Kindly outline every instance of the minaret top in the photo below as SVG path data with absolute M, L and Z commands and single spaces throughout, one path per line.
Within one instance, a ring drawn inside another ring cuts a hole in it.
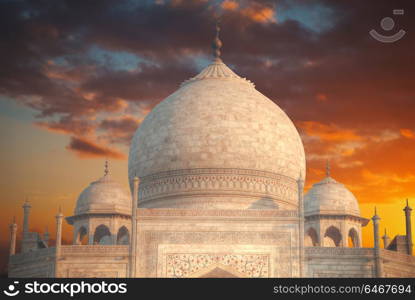
M 16 229 L 17 227 L 16 221 L 16 217 L 14 216 L 11 224 L 10 225 L 11 230 L 12 229 Z
M 216 22 L 216 35 L 212 43 L 213 57 L 214 55 L 215 60 L 220 60 L 221 51 L 220 50 L 223 44 L 219 37 L 220 30 L 219 21 L 218 19 Z
M 31 206 L 29 202 L 27 196 L 23 205 L 23 208 L 31 208 Z
M 404 209 L 402 209 L 406 212 L 411 212 L 412 210 L 413 209 L 409 206 L 409 202 L 407 198 L 406 201 L 406 205 Z
M 377 214 L 377 209 L 375 205 L 374 212 L 374 217 L 373 215 L 372 220 L 376 221 L 380 220 L 380 218 Z
M 61 206 L 59 206 L 58 213 L 56 216 L 57 219 L 59 219 L 63 218 L 62 210 Z

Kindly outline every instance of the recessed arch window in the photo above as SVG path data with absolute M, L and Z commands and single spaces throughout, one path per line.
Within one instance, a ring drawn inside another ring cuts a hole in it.
M 305 238 L 304 245 L 305 247 L 309 247 L 318 246 L 318 236 L 316 230 L 313 228 L 309 228 L 306 233 Z
M 341 242 L 342 238 L 341 234 L 338 228 L 334 226 L 330 226 L 326 231 L 324 237 L 324 247 L 339 247 Z
M 117 244 L 122 245 L 128 245 L 129 243 L 130 238 L 128 229 L 124 226 L 123 226 L 118 230 L 117 237 Z
M 348 247 L 357 248 L 355 247 L 360 247 L 359 241 L 359 237 L 358 233 L 355 228 L 351 228 L 349 231 L 348 236 Z
M 83 226 L 81 226 L 78 230 L 78 232 L 76 238 L 76 244 L 81 245 L 86 245 L 88 244 L 88 240 L 87 229 Z
M 94 240 L 94 244 L 108 245 L 112 244 L 111 237 L 111 233 L 108 227 L 104 225 L 99 225 L 95 230 L 94 237 L 93 242 Z

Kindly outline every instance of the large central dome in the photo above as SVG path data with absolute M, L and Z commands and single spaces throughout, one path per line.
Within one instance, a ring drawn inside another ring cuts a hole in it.
M 289 118 L 276 104 L 255 89 L 251 82 L 238 76 L 217 58 L 198 75 L 184 82 L 179 89 L 157 105 L 145 119 L 133 137 L 129 158 L 129 174 L 130 184 L 135 175 L 140 177 L 140 186 L 139 207 L 203 208 L 208 209 L 263 209 L 267 208 L 296 209 L 298 202 L 297 180 L 305 176 L 305 158 L 303 145 L 297 130 Z

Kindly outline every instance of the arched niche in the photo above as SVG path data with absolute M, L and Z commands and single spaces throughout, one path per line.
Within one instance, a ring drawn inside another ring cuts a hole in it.
M 88 234 L 87 229 L 83 226 L 81 226 L 78 230 L 76 237 L 75 244 L 80 245 L 87 245 L 88 243 Z
M 348 247 L 355 248 L 356 248 L 360 247 L 359 240 L 359 235 L 355 228 L 351 228 L 349 231 L 348 236 Z
M 338 228 L 334 226 L 330 226 L 326 231 L 324 235 L 324 239 L 323 241 L 324 247 L 339 247 L 342 240 L 342 236 L 339 229 Z
M 124 226 L 123 226 L 118 230 L 117 237 L 117 244 L 120 245 L 128 245 L 130 240 L 130 235 L 128 229 Z
M 108 245 L 112 244 L 111 237 L 111 233 L 108 227 L 104 225 L 99 225 L 95 230 L 93 241 L 94 244 L 107 245 Z
M 305 247 L 311 247 L 318 246 L 318 236 L 316 230 L 313 228 L 309 228 L 306 233 L 305 235 L 304 244 Z

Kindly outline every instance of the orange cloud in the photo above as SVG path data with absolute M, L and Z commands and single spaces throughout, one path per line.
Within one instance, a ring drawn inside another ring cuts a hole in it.
M 231 0 L 226 0 L 222 2 L 221 7 L 225 10 L 229 10 L 233 11 L 239 8 L 239 6 L 238 2 Z
M 353 130 L 347 129 L 342 129 L 337 126 L 333 124 L 329 124 L 329 125 L 313 121 L 306 121 L 302 122 L 298 122 L 297 124 L 300 128 L 304 130 L 305 134 L 310 137 L 316 137 L 322 140 L 327 141 L 358 141 L 362 139 L 362 137 L 356 134 Z
M 92 124 L 86 120 L 73 119 L 69 118 L 63 118 L 59 121 L 41 122 L 35 122 L 34 125 L 40 128 L 45 129 L 51 132 L 68 135 L 72 134 L 81 135 L 92 134 L 95 129 L 96 125 Z
M 316 96 L 317 103 L 318 102 L 326 102 L 328 99 L 327 95 L 323 93 L 318 93 Z
M 275 22 L 275 16 L 274 18 L 275 11 L 273 8 L 269 7 L 262 7 L 259 5 L 254 5 L 241 10 L 242 14 L 248 17 L 252 20 L 259 23 L 266 23 Z
M 415 175 L 400 176 L 396 174 L 377 174 L 373 173 L 366 169 L 364 169 L 363 171 L 362 169 L 362 174 L 363 178 L 368 180 L 373 185 L 388 185 L 400 183 L 415 183 Z
M 275 22 L 275 8 L 270 6 L 265 5 L 257 2 L 248 2 L 248 4 L 241 6 L 237 1 L 233 0 L 226 0 L 221 3 L 221 8 L 226 11 L 237 11 L 241 15 L 248 18 L 252 21 L 260 23 L 270 23 Z
M 120 159 L 122 160 L 126 158 L 125 154 L 107 147 L 98 144 L 93 141 L 89 140 L 85 138 L 77 137 L 71 137 L 70 144 L 66 148 L 71 151 L 75 152 L 80 158 L 99 158 L 103 157 L 116 159 Z
M 409 129 L 400 129 L 400 132 L 403 137 L 410 139 L 415 139 L 415 135 L 414 131 L 413 131 Z

